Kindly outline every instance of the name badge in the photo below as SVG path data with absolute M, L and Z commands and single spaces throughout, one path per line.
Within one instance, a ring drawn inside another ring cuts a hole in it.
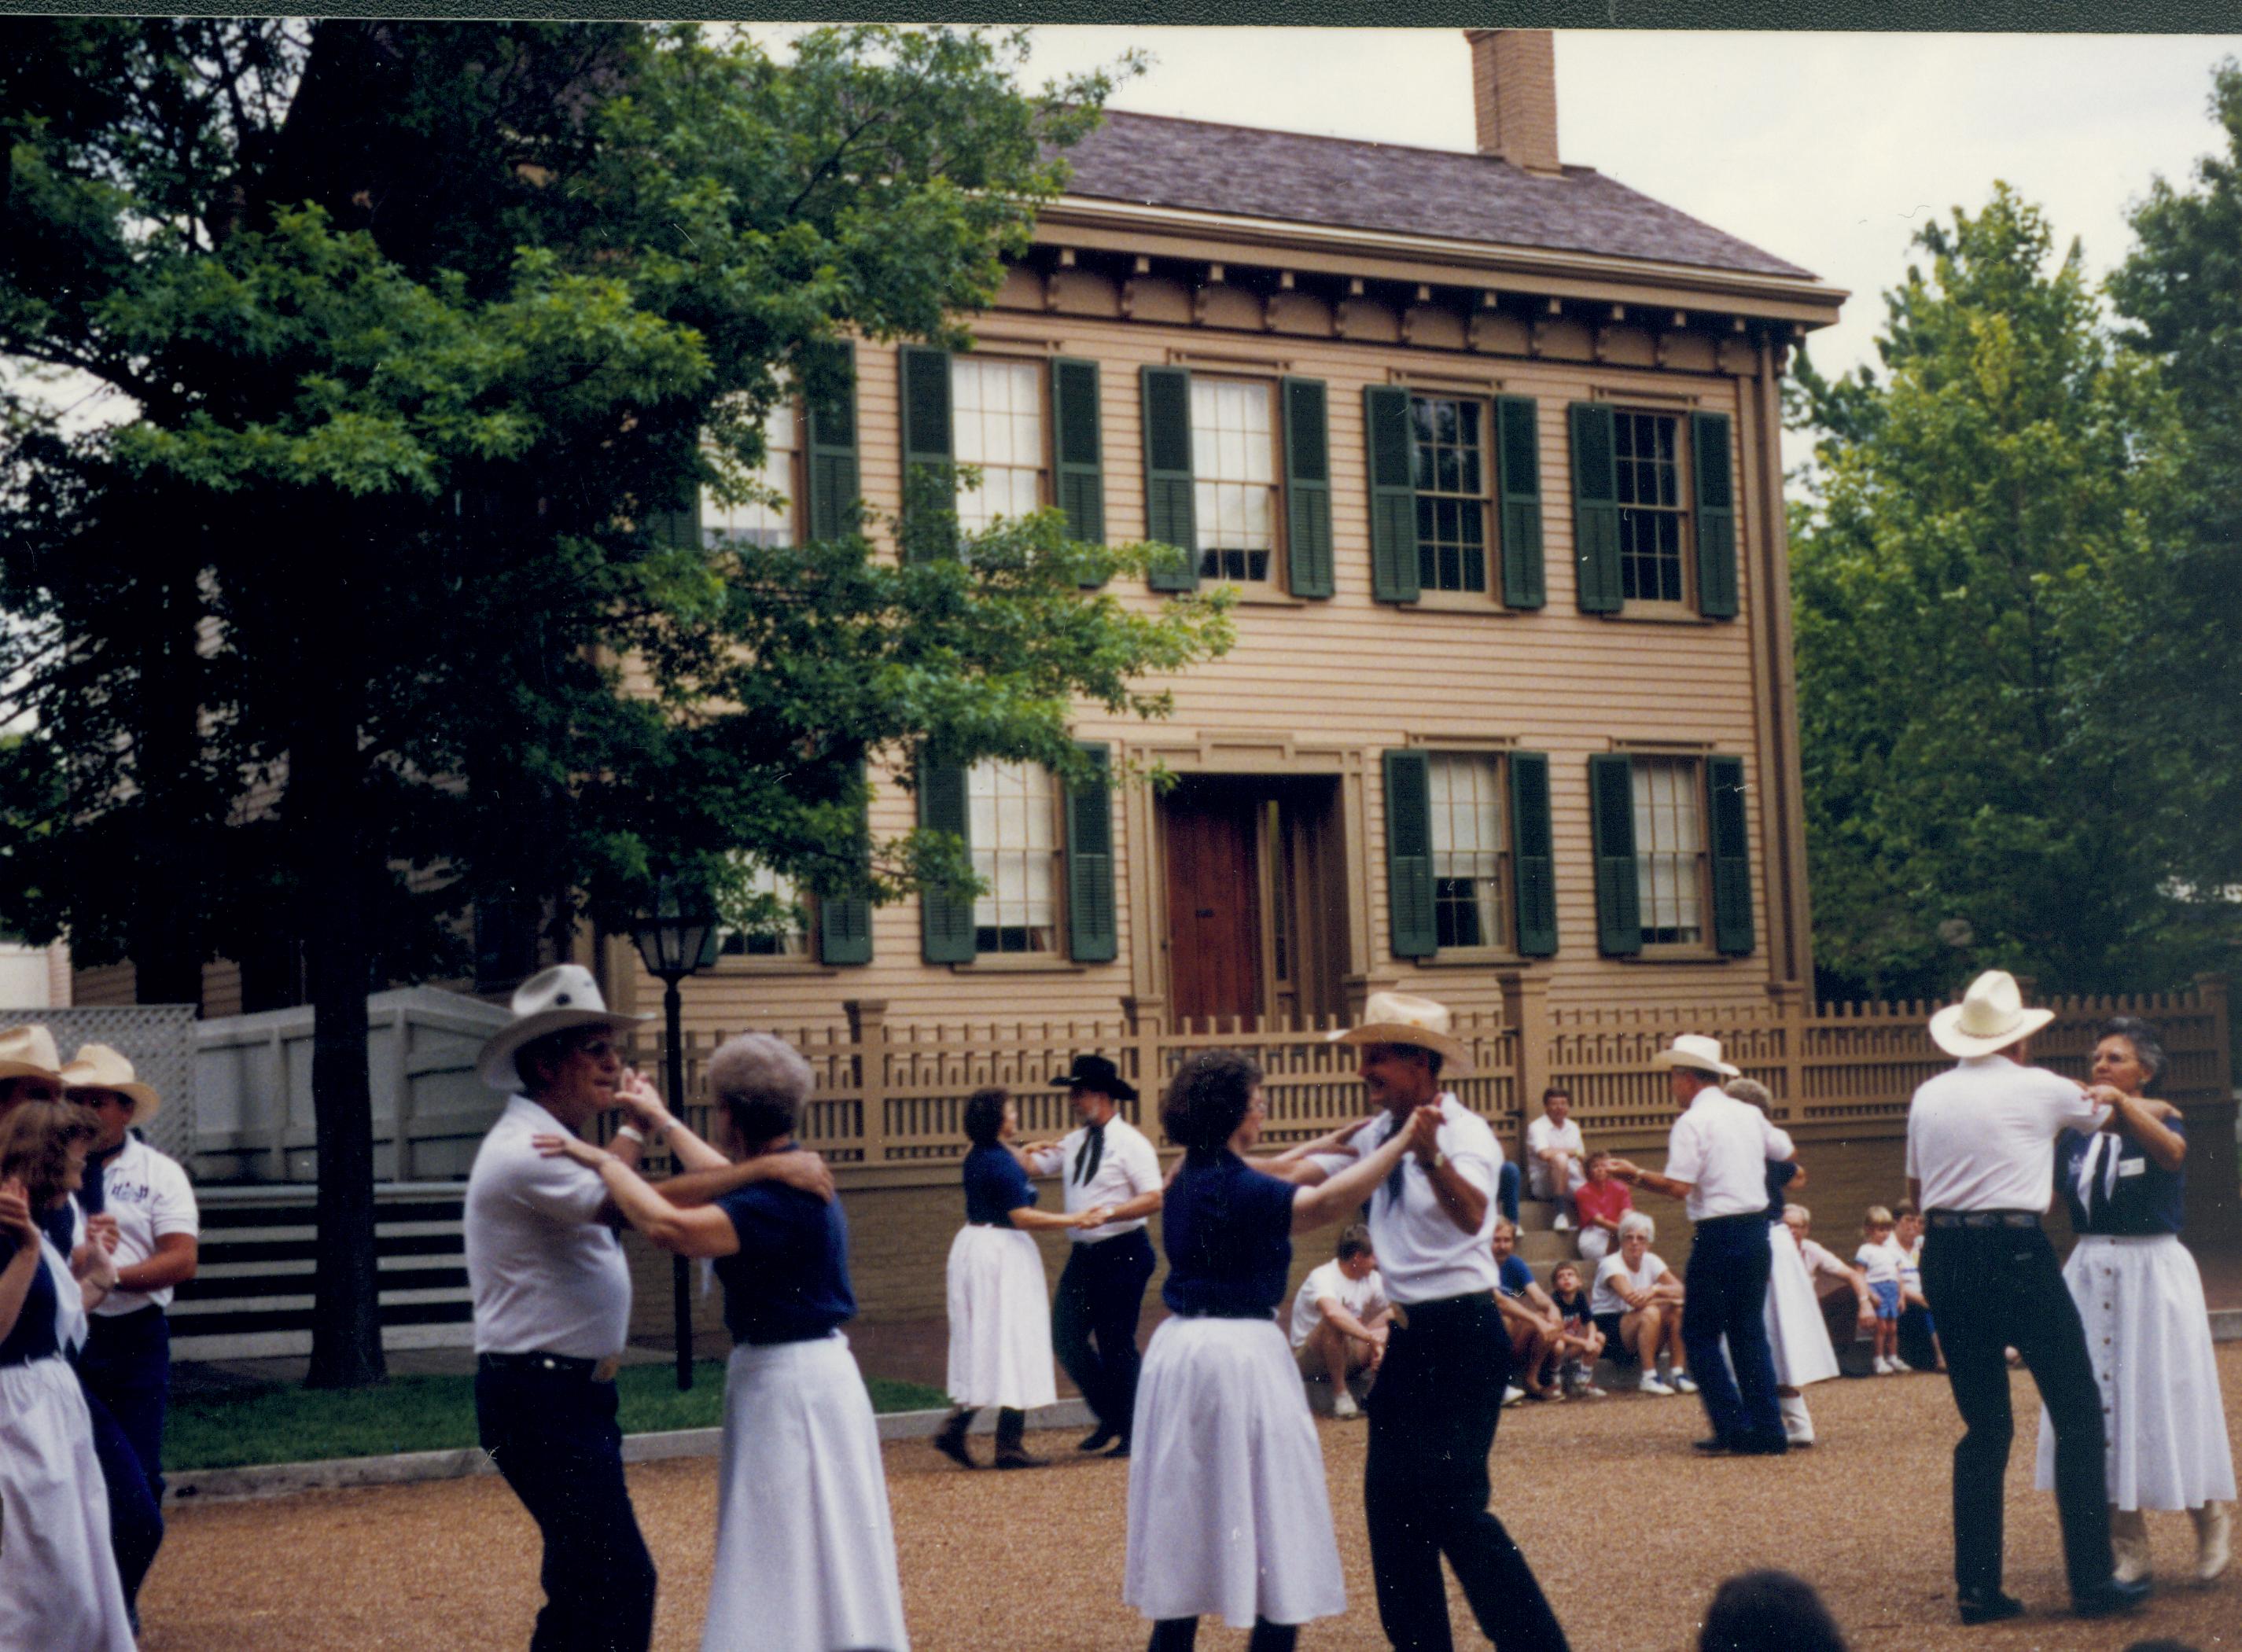
M 2145 1173 L 2147 1167 L 2146 1158 L 2122 1158 L 2119 1162 L 2117 1173 L 2119 1179 L 2139 1176 Z

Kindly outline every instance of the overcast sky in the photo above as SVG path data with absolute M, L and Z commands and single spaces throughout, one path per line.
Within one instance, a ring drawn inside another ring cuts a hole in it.
M 2224 145 L 2207 110 L 2212 65 L 2242 51 L 2242 37 L 1783 34 L 1563 31 L 1555 43 L 1561 153 L 1795 263 L 1855 293 L 1839 327 L 1814 335 L 1811 350 L 1824 370 L 1869 359 L 1883 292 L 1904 274 L 1910 236 L 1926 214 L 1980 205 L 2000 178 L 2045 208 L 2059 238 L 2078 237 L 2097 275 L 2122 259 L 2130 240 L 2124 211 L 2158 172 L 2181 182 L 2198 156 Z M 1056 73 L 1111 59 L 1134 44 L 1156 57 L 1151 71 L 1115 97 L 1117 108 L 1463 151 L 1475 144 L 1467 48 L 1459 30 L 1191 29 L 1101 27 L 1041 28 L 1031 73 Z

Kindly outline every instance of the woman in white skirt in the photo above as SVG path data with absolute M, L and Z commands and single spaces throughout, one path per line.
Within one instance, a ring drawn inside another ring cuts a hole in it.
M 728 1373 L 716 1546 L 702 1652 L 908 1652 L 890 1514 L 873 1407 L 841 1327 L 856 1312 L 846 1259 L 847 1231 L 840 1204 L 769 1179 L 750 1184 L 703 1205 L 680 1208 L 611 1155 L 574 1137 L 537 1137 L 538 1147 L 595 1167 L 624 1216 L 658 1246 L 688 1257 L 714 1257 L 735 1345 Z M 725 1125 L 726 1148 L 741 1160 L 796 1150 L 793 1132 L 813 1079 L 806 1060 L 774 1036 L 746 1034 L 728 1041 L 711 1056 L 707 1076 Z
M 2166 1064 L 2155 1029 L 2135 1017 L 2106 1022 L 2093 1056 L 2093 1097 L 2113 1108 L 2109 1123 L 2091 1136 L 2066 1131 L 2057 1140 L 2056 1175 L 2079 1239 L 2063 1271 L 2081 1316 L 2105 1409 L 2107 1481 L 2117 1579 L 2131 1582 L 2151 1572 L 2145 1509 L 2187 1510 L 2198 1534 L 2197 1576 L 2207 1582 L 2225 1570 L 2231 1555 L 2230 1508 L 2237 1487 L 2199 1272 L 2178 1238 L 2184 1214 L 2185 1124 L 2177 1107 L 2150 1095 Z M 2052 1431 L 2043 1407 L 2035 1479 L 2043 1490 L 2054 1486 Z
M 978 1090 L 967 1100 L 963 1125 L 971 1145 L 962 1165 L 967 1221 L 954 1239 L 946 1266 L 949 1340 L 947 1388 L 956 1409 L 932 1440 L 936 1449 L 969 1469 L 978 1467 L 966 1443 L 967 1431 L 979 1408 L 998 1407 L 994 1467 L 1003 1470 L 1046 1467 L 1049 1460 L 1028 1454 L 1024 1444 L 1026 1410 L 1056 1401 L 1049 1306 L 1042 1256 L 1032 1232 L 1098 1226 L 1111 1216 L 1102 1206 L 1060 1216 L 1034 1210 L 1037 1196 L 1016 1141 L 1017 1109 L 1004 1088 Z
M 81 1183 L 84 1158 L 98 1129 L 91 1113 L 76 1105 L 43 1103 L 17 1106 L 0 1126 L 0 1646 L 56 1652 L 131 1652 L 134 1642 L 110 1536 L 108 1504 L 82 1390 L 67 1360 L 85 1339 L 88 1306 L 106 1295 L 115 1274 L 104 1246 L 87 1246 L 85 1278 L 73 1278 L 69 1261 L 40 1231 L 39 1214 L 61 1206 Z
M 1416 1132 L 1399 1130 L 1377 1151 L 1316 1187 L 1300 1187 L 1250 1166 L 1240 1155 L 1257 1141 L 1265 1113 L 1259 1067 L 1242 1052 L 1205 1050 L 1185 1060 L 1165 1097 L 1161 1116 L 1167 1136 L 1186 1150 L 1164 1200 L 1163 1234 L 1170 1270 L 1162 1295 L 1172 1315 L 1154 1332 L 1142 1370 L 1132 1428 L 1124 1600 L 1154 1622 L 1151 1652 L 1190 1652 L 1200 1615 L 1218 1615 L 1232 1627 L 1253 1626 L 1248 1652 L 1291 1652 L 1300 1624 L 1345 1610 L 1345 1594 L 1318 1438 L 1287 1339 L 1274 1318 L 1288 1286 L 1292 1235 L 1348 1217 L 1400 1162 Z
M 1839 1367 L 1816 1293 L 1795 1238 L 1783 1219 L 1786 1189 L 1806 1179 L 1804 1168 L 1795 1159 L 1767 1162 L 1768 1215 L 1772 1257 L 1764 1319 L 1776 1377 L 1778 1405 L 1787 1440 L 1793 1447 L 1812 1447 L 1816 1438 L 1802 1390 L 1807 1386 L 1838 1376 Z M 1772 1094 L 1759 1082 L 1738 1078 L 1723 1085 L 1728 1094 L 1768 1112 L 1771 1110 Z

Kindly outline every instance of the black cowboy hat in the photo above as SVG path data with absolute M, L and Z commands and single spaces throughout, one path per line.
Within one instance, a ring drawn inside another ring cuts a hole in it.
M 1137 1089 L 1121 1078 L 1115 1063 L 1101 1056 L 1087 1055 L 1075 1058 L 1068 1072 L 1053 1077 L 1052 1084 L 1073 1089 L 1092 1090 L 1122 1101 L 1136 1100 L 1138 1094 Z

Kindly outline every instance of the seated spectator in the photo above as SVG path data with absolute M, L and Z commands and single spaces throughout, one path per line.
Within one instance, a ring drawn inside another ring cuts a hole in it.
M 1502 1403 L 1507 1406 L 1525 1398 L 1544 1400 L 1562 1398 L 1561 1393 L 1545 1381 L 1541 1372 L 1561 1330 L 1561 1321 L 1548 1295 L 1536 1281 L 1530 1267 L 1514 1254 L 1517 1228 L 1508 1219 L 1497 1218 L 1491 1246 L 1499 1268 L 1498 1304 L 1514 1346 L 1513 1371 L 1520 1380 L 1506 1388 Z
M 1912 1201 L 1903 1200 L 1894 1207 L 1895 1226 L 1894 1241 L 1900 1252 L 1901 1308 L 1896 1336 L 1898 1359 L 1914 1369 L 1944 1371 L 1945 1367 L 1934 1322 L 1922 1286 L 1920 1266 L 1925 1222 Z
M 1545 1090 L 1542 1100 L 1544 1113 L 1527 1125 L 1525 1140 L 1527 1192 L 1534 1199 L 1554 1201 L 1558 1207 L 1553 1226 L 1561 1232 L 1573 1227 L 1572 1194 L 1586 1178 L 1583 1167 L 1585 1151 L 1579 1123 L 1569 1118 L 1570 1098 L 1564 1090 L 1554 1086 Z
M 1393 1309 L 1384 1293 L 1366 1228 L 1359 1224 L 1348 1226 L 1339 1235 L 1334 1259 L 1308 1273 L 1293 1301 L 1290 1335 L 1295 1359 L 1304 1378 L 1330 1381 L 1333 1398 L 1333 1416 L 1344 1419 L 1358 1416 L 1360 1411 L 1347 1386 L 1349 1377 L 1358 1372 L 1374 1374 L 1383 1357 Z
M 1594 1363 L 1603 1353 L 1606 1339 L 1594 1324 L 1588 1295 L 1578 1265 L 1565 1261 L 1553 1271 L 1550 1299 L 1560 1317 L 1561 1329 L 1552 1350 L 1551 1360 L 1564 1393 L 1569 1398 L 1601 1399 L 1605 1392 L 1593 1383 Z
M 1793 1575 L 1779 1570 L 1762 1570 L 1731 1577 L 1720 1585 L 1708 1608 L 1698 1645 L 1699 1652 L 1846 1652 L 1847 1644 L 1832 1615 L 1812 1586 Z
M 1621 1219 L 1634 1209 L 1630 1189 L 1609 1173 L 1610 1155 L 1600 1151 L 1588 1155 L 1583 1181 L 1574 1190 L 1573 1199 L 1580 1226 L 1576 1243 L 1581 1255 L 1593 1271 L 1616 1241 Z
M 1591 1295 L 1591 1308 L 1596 1326 L 1606 1337 L 1605 1356 L 1622 1364 L 1640 1364 L 1643 1373 L 1639 1391 L 1658 1396 L 1695 1392 L 1695 1385 L 1688 1375 L 1682 1340 L 1683 1291 L 1682 1279 L 1648 1248 L 1655 1235 L 1655 1222 L 1643 1212 L 1631 1212 L 1619 1222 L 1619 1248 L 1599 1263 Z M 1670 1380 L 1659 1373 L 1670 1369 Z
M 1801 1204 L 1792 1203 L 1784 1205 L 1784 1220 L 1798 1242 L 1801 1256 L 1815 1285 L 1834 1348 L 1843 1349 L 1856 1340 L 1858 1327 L 1873 1327 L 1875 1321 L 1874 1302 L 1863 1273 L 1810 1238 L 1810 1211 Z

